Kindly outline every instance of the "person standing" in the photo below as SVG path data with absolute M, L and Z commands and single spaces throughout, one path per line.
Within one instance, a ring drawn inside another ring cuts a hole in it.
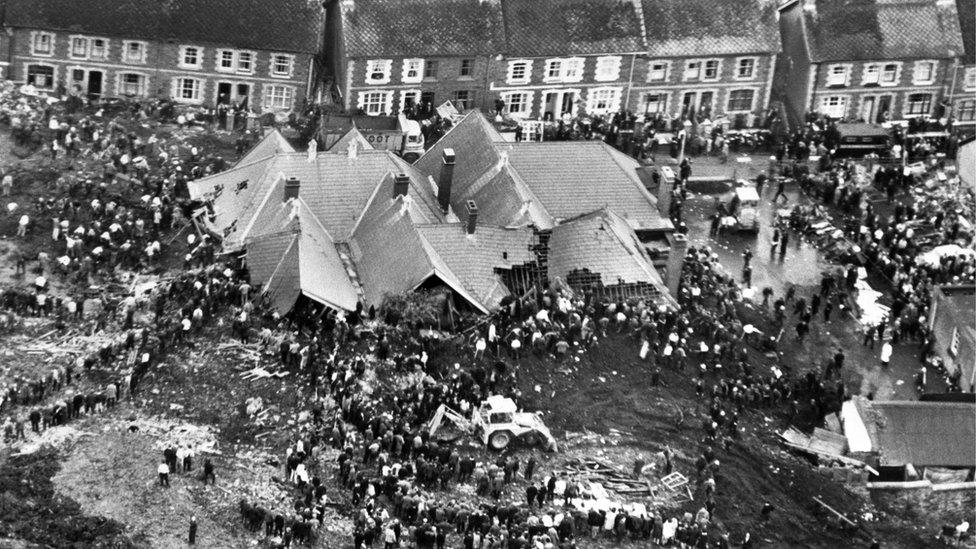
M 195 545 L 196 536 L 198 527 L 197 522 L 195 516 L 191 516 L 189 527 L 188 538 L 188 545 Z
M 886 369 L 889 366 L 893 350 L 891 343 L 886 341 L 882 346 L 880 359 L 881 367 Z
M 165 460 L 158 465 L 157 469 L 160 486 L 169 487 L 169 474 L 170 470 L 168 465 Z

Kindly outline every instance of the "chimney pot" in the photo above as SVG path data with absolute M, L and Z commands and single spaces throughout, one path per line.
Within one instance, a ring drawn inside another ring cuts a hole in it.
M 409 176 L 402 173 L 395 176 L 393 190 L 393 198 L 394 200 L 401 196 L 405 196 L 408 195 L 410 182 Z
M 289 199 L 298 198 L 299 194 L 300 184 L 300 180 L 293 177 L 291 177 L 285 180 L 283 201 L 288 201 Z
M 474 200 L 467 200 L 465 204 L 467 216 L 466 231 L 468 235 L 474 234 L 476 230 L 478 214 L 478 208 Z
M 455 151 L 451 148 L 445 148 L 443 151 L 442 163 L 443 162 L 437 185 L 438 189 L 437 194 L 438 205 L 445 215 L 449 211 L 455 163 Z

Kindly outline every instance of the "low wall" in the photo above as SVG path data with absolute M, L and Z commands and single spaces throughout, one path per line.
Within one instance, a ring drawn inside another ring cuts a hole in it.
M 881 482 L 867 483 L 867 488 L 874 503 L 892 513 L 913 515 L 925 520 L 936 516 L 958 521 L 964 519 L 972 521 L 976 507 L 976 482 L 963 482 L 939 484 L 932 484 L 928 479 L 908 482 Z

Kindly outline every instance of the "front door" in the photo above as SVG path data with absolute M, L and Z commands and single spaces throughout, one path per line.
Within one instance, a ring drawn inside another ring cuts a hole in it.
M 892 104 L 892 95 L 883 95 L 879 97 L 876 112 L 875 123 L 883 123 L 890 119 Z
M 225 82 L 219 82 L 217 86 L 217 91 L 218 93 L 216 102 L 219 106 L 219 104 L 230 104 L 231 100 L 232 84 Z
M 714 92 L 710 91 L 702 91 L 699 102 L 699 118 L 710 118 L 713 106 L 713 102 Z
M 234 102 L 239 105 L 242 110 L 247 109 L 248 105 L 249 97 L 250 86 L 247 84 L 237 84 L 236 89 L 236 94 L 234 98 Z
M 683 97 L 682 110 L 682 115 L 690 117 L 694 112 L 696 108 L 697 92 L 686 92 Z
M 863 96 L 861 106 L 861 119 L 867 123 L 872 123 L 875 119 L 876 96 Z
M 102 95 L 103 79 L 103 72 L 95 70 L 88 71 L 87 91 L 89 98 L 93 99 L 98 98 Z

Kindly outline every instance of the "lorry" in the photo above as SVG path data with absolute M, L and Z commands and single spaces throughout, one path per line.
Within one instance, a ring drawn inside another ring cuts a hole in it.
M 474 435 L 492 450 L 501 451 L 517 440 L 527 446 L 540 446 L 549 451 L 556 451 L 556 441 L 538 413 L 518 412 L 515 403 L 509 398 L 494 394 L 485 399 L 472 413 L 471 419 L 466 418 L 461 414 L 443 404 L 439 406 L 428 425 L 428 431 L 431 437 L 438 436 L 438 432 L 443 432 L 445 420 L 449 421 L 459 428 L 464 434 Z M 440 437 L 449 439 L 449 434 Z
M 372 147 L 379 150 L 388 150 L 402 157 L 409 162 L 413 162 L 425 152 L 425 141 L 419 122 L 409 119 L 402 114 L 395 116 L 376 116 L 328 113 L 320 116 L 318 136 L 324 150 L 328 150 L 349 131 L 355 127 Z
M 731 200 L 727 207 L 728 221 L 723 220 L 723 228 L 728 228 L 735 231 L 758 233 L 760 227 L 759 218 L 759 197 L 756 187 L 752 182 L 740 179 L 737 183 Z

